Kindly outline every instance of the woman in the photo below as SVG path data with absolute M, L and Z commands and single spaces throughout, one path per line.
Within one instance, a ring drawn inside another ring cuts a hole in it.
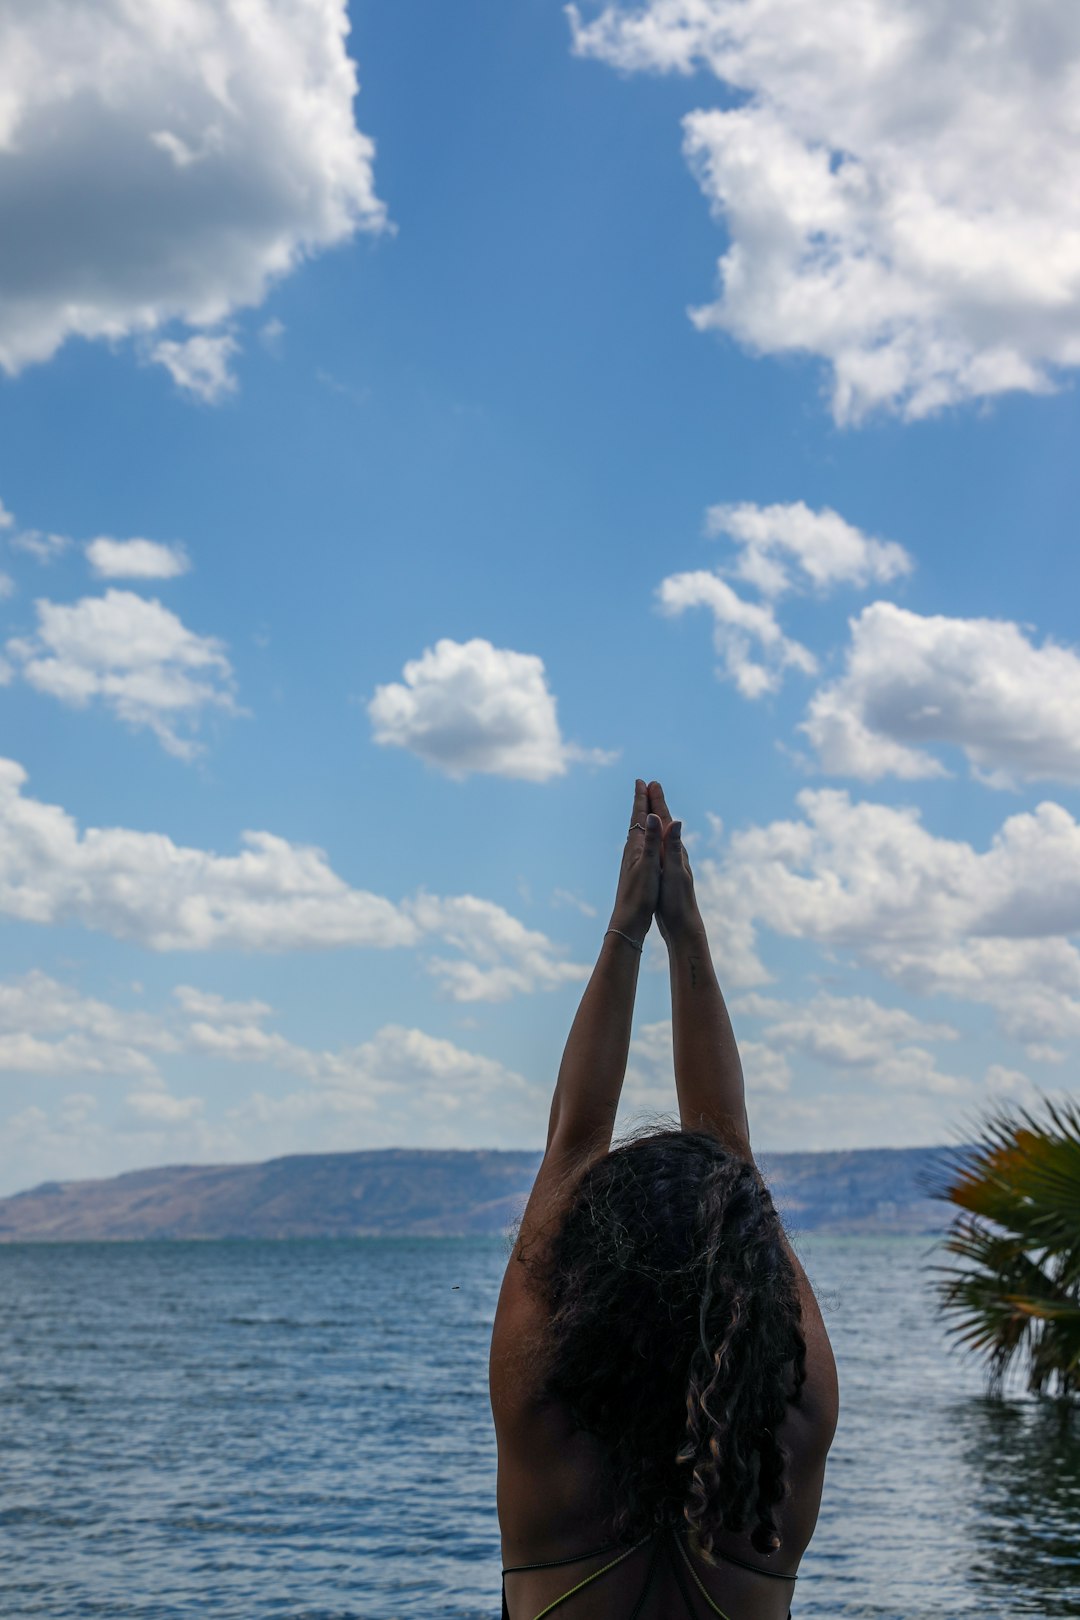
M 574 1620 L 662 1620 L 719 1615 L 726 1620 L 786 1620 L 801 1557 L 815 1526 L 838 1407 L 835 1361 L 815 1298 L 752 1158 L 739 1054 L 711 960 L 686 852 L 659 783 L 638 781 L 610 927 L 571 1029 L 555 1088 L 546 1149 L 504 1279 L 493 1331 L 490 1378 L 498 1445 L 498 1509 L 502 1535 L 504 1620 L 537 1620 L 564 1605 Z M 625 1071 L 641 948 L 654 914 L 669 951 L 675 1073 L 682 1130 L 641 1135 L 611 1151 L 611 1136 Z

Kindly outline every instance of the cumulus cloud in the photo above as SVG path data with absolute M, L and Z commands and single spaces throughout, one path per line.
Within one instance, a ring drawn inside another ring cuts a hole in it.
M 579 983 L 588 977 L 589 967 L 560 960 L 547 935 L 528 928 L 496 904 L 470 896 L 440 898 L 422 894 L 409 904 L 409 913 L 425 934 L 437 936 L 461 952 L 461 959 L 431 958 L 427 965 L 454 999 L 464 1002 L 477 1001 L 500 1002 L 518 993 Z
M 183 545 L 162 543 L 140 538 L 125 540 L 99 537 L 85 544 L 84 550 L 93 571 L 99 578 L 170 579 L 186 573 L 190 567 L 190 560 Z
M 660 1114 L 678 1117 L 678 1104 L 674 1075 L 672 1025 L 669 1019 L 643 1024 L 636 1030 L 630 1046 L 620 1113 L 620 1129 L 637 1115 Z M 755 1097 L 774 1097 L 789 1092 L 791 1068 L 783 1053 L 763 1043 L 740 1040 L 740 1051 L 748 1100 L 751 1106 Z
M 157 1073 L 153 1054 L 176 1050 L 178 1043 L 157 1020 L 138 1013 L 124 1013 L 97 999 L 83 995 L 38 970 L 0 984 L 0 1071 L 55 1077 L 77 1075 L 137 1075 L 146 1078 Z
M 916 809 L 855 801 L 837 790 L 806 790 L 796 797 L 804 818 L 745 829 L 731 835 L 724 877 L 740 884 L 740 906 L 780 933 L 836 944 L 869 944 L 978 935 L 1028 939 L 1080 931 L 1080 826 L 1065 809 L 1049 801 L 1006 820 L 983 853 L 964 841 L 937 837 L 925 828 Z
M 323 852 L 259 831 L 243 835 L 241 853 L 232 857 L 178 845 L 164 835 L 121 828 L 80 828 L 61 808 L 23 796 L 26 772 L 12 760 L 0 764 L 0 910 L 9 917 L 46 924 L 71 922 L 158 950 L 253 949 L 279 950 L 317 946 L 414 944 L 418 938 L 417 925 L 389 900 L 351 887 L 332 871 Z
M 802 501 L 764 506 L 749 503 L 712 505 L 706 513 L 706 534 L 726 538 L 739 550 L 732 572 L 770 598 L 806 585 L 823 592 L 841 583 L 861 588 L 910 573 L 914 563 L 900 544 L 867 536 L 829 507 L 814 511 Z
M 218 324 L 237 308 L 260 304 L 271 282 L 320 249 L 385 225 L 385 211 L 373 188 L 373 144 L 353 123 L 356 69 L 346 51 L 348 20 L 345 0 L 164 0 L 137 8 L 122 0 L 14 0 L 0 15 L 0 206 L 6 226 L 0 252 L 0 365 L 10 373 L 51 356 L 69 336 L 112 339 L 153 331 L 176 319 L 197 328 Z M 160 358 L 199 377 L 198 354 L 165 344 Z
M 878 406 L 916 419 L 950 403 L 1014 390 L 1045 391 L 1060 370 L 1080 364 L 1080 133 L 1074 116 L 1080 60 L 1080 15 L 1071 0 L 1004 0 L 992 7 L 943 7 L 934 0 L 823 1 L 808 10 L 803 0 L 651 0 L 636 8 L 608 4 L 590 23 L 571 5 L 574 50 L 631 71 L 711 72 L 739 97 L 738 106 L 695 111 L 684 120 L 685 154 L 730 241 L 719 263 L 720 297 L 692 314 L 698 328 L 722 330 L 758 353 L 802 352 L 821 357 L 832 370 L 832 410 L 839 421 L 853 421 Z
M 14 582 L 11 577 L 0 570 L 0 600 L 5 600 L 14 594 L 16 588 Z
M 110 1174 L 169 1155 L 221 1162 L 296 1151 L 341 1148 L 343 1130 L 353 1133 L 353 1145 L 477 1146 L 533 1146 L 543 1139 L 549 1095 L 504 1064 L 419 1029 L 386 1023 L 365 1041 L 332 1049 L 309 1048 L 265 1027 L 274 1010 L 262 1002 L 229 1002 L 215 992 L 182 985 L 174 991 L 172 1007 L 155 1013 L 129 1013 L 94 1000 L 43 974 L 0 983 L 0 1071 L 16 1071 L 32 1079 L 109 1078 L 128 1081 L 120 1125 L 105 1124 L 96 1095 L 72 1092 L 52 1106 L 36 1102 L 5 1121 L 0 1137 L 0 1179 L 8 1191 L 46 1176 Z M 211 1119 L 208 1095 L 182 1093 L 196 1071 L 206 1083 L 208 1066 L 222 1062 L 250 1073 L 257 1089 Z M 299 1087 L 270 1093 L 266 1085 L 283 1075 Z M 167 1078 L 155 1065 L 163 1053 L 175 1072 Z
M 192 733 L 208 708 L 236 713 L 231 666 L 219 640 L 194 634 L 162 603 L 112 588 L 100 597 L 88 597 L 67 605 L 40 599 L 35 604 L 38 622 L 34 635 L 11 639 L 5 648 L 9 659 L 26 683 L 72 707 L 84 707 L 93 701 L 101 702 L 130 727 L 150 729 L 170 754 L 189 760 L 199 749 Z
M 565 742 L 560 731 L 555 699 L 548 686 L 543 661 L 537 656 L 499 648 L 479 637 L 462 644 L 445 638 L 404 666 L 402 682 L 378 686 L 368 708 L 376 743 L 406 748 L 456 780 L 474 771 L 537 782 L 564 774 L 572 761 L 610 762 L 612 755 Z
M 867 996 L 838 996 L 822 993 L 807 1002 L 795 1003 L 753 993 L 733 1001 L 731 1012 L 764 1024 L 764 1038 L 771 1048 L 804 1056 L 831 1067 L 881 1069 L 914 1043 L 933 1043 L 957 1039 L 957 1032 L 948 1024 L 928 1024 L 903 1007 L 886 1007 Z
M 350 886 L 333 871 L 323 851 L 262 832 L 243 833 L 241 854 L 230 857 L 176 844 L 165 835 L 120 828 L 80 828 L 60 807 L 41 803 L 23 794 L 27 773 L 14 761 L 0 759 L 0 914 L 39 924 L 73 923 L 160 951 L 226 949 L 261 951 L 347 947 L 412 947 L 439 941 L 462 954 L 462 962 L 436 955 L 427 964 L 454 1000 L 494 1000 L 582 981 L 589 969 L 562 961 L 560 948 L 542 933 L 528 929 L 498 905 L 472 896 L 419 896 L 399 902 Z M 256 1022 L 251 1006 L 241 1006 L 239 1022 Z
M 542 1130 L 544 1099 L 522 1077 L 499 1062 L 417 1029 L 388 1023 L 369 1040 L 333 1051 L 306 1048 L 256 1026 L 200 1024 L 191 1028 L 193 1050 L 234 1063 L 257 1064 L 303 1077 L 306 1089 L 274 1098 L 258 1092 L 232 1112 L 232 1117 L 282 1125 L 295 1118 L 351 1116 L 382 1142 L 423 1141 L 444 1145 L 455 1139 L 472 1146 L 484 1119 L 498 1136 L 525 1124 L 535 1140 Z
M 714 619 L 714 647 L 722 662 L 717 671 L 719 676 L 732 679 L 743 697 L 756 698 L 776 690 L 789 666 L 811 676 L 817 671 L 817 661 L 809 649 L 783 634 L 770 603 L 752 603 L 741 597 L 717 574 L 700 570 L 667 576 L 656 590 L 659 608 L 666 616 L 676 616 L 695 606 L 707 607 Z
M 732 833 L 722 859 L 702 861 L 697 873 L 697 891 L 718 945 L 717 953 L 735 984 L 758 985 L 770 977 L 757 952 L 758 929 L 852 952 L 859 963 L 874 968 L 907 988 L 993 1005 L 1001 1028 L 1013 1037 L 1035 1046 L 1080 1032 L 1080 956 L 1068 937 L 1080 931 L 1080 826 L 1064 808 L 1049 802 L 1007 819 L 983 852 L 966 842 L 934 836 L 922 824 L 917 810 L 851 800 L 845 792 L 807 790 L 797 797 L 802 816 Z
M 813 696 L 803 727 L 827 772 L 872 780 L 889 773 L 906 779 L 945 775 L 943 764 L 919 745 L 937 742 L 959 746 L 982 781 L 997 787 L 1008 786 L 1017 778 L 1080 781 L 1080 658 L 1073 650 L 1046 642 L 1037 648 L 1016 624 L 1002 620 L 923 617 L 886 602 L 876 602 L 851 621 L 851 640 L 842 677 Z
M 210 335 L 196 334 L 182 341 L 162 340 L 151 349 L 149 358 L 167 368 L 177 387 L 208 404 L 216 404 L 238 388 L 237 378 L 231 369 L 231 361 L 239 351 L 239 345 L 233 337 L 227 334 Z
M 943 995 L 991 1007 L 1001 1031 L 1022 1045 L 1033 1062 L 1061 1062 L 1064 1055 L 1052 1042 L 1080 1042 L 1080 952 L 1068 938 L 1025 939 L 976 937 L 962 940 L 888 947 L 868 955 L 872 962 L 877 955 L 890 977 L 905 988 L 924 995 Z

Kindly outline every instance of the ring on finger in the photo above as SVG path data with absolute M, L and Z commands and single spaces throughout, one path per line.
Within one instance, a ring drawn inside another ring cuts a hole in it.
M 646 832 L 646 827 L 640 823 L 636 822 L 631 824 L 630 828 L 628 830 L 628 836 L 630 831 L 637 830 L 641 830 L 642 832 Z

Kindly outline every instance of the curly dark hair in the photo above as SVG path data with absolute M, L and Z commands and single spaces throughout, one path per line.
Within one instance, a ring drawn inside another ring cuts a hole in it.
M 543 1349 L 544 1393 L 565 1403 L 577 1428 L 599 1438 L 608 1467 L 614 1536 L 631 1542 L 661 1525 L 686 1522 L 709 1560 L 717 1534 L 752 1527 L 751 1543 L 763 1555 L 782 1544 L 773 1510 L 786 1495 L 785 1451 L 775 1438 L 789 1401 L 798 1402 L 807 1371 L 797 1276 L 781 1240 L 780 1218 L 757 1166 L 705 1131 L 665 1130 L 631 1138 L 588 1166 L 573 1191 L 569 1205 L 541 1260 L 518 1250 L 550 1313 L 550 1333 Z

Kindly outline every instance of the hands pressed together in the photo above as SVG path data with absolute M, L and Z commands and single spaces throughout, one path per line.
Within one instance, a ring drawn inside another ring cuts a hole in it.
M 669 947 L 690 932 L 703 931 L 689 860 L 681 837 L 682 823 L 671 818 L 660 782 L 637 779 L 630 824 L 620 870 L 617 893 L 609 927 L 641 944 L 655 916 L 662 936 Z

